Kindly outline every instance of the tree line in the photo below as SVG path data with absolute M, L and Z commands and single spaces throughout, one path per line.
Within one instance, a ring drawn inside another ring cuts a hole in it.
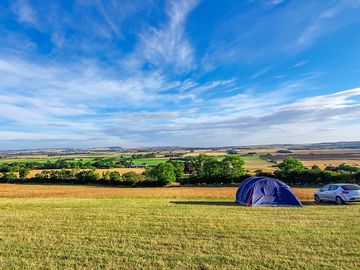
M 45 170 L 31 178 L 27 178 L 31 168 L 24 166 L 15 171 L 4 171 L 0 176 L 0 182 L 15 183 L 55 183 L 82 184 L 120 185 L 125 186 L 162 186 L 169 185 L 176 182 L 182 185 L 207 185 L 211 184 L 220 185 L 241 183 L 243 180 L 251 175 L 244 167 L 245 162 L 240 156 L 234 155 L 229 155 L 221 159 L 203 154 L 193 157 L 188 161 L 172 160 L 153 166 L 147 167 L 144 173 L 140 174 L 133 172 L 129 172 L 122 175 L 115 171 L 111 172 L 105 172 L 100 175 L 94 168 L 86 169 L 74 168 L 76 169 L 62 168 L 59 170 Z M 256 171 L 254 175 L 261 176 L 275 177 L 290 185 L 307 186 L 315 186 L 329 183 L 342 182 L 356 183 L 360 182 L 360 168 L 358 167 L 343 164 L 337 167 L 329 166 L 322 170 L 318 166 L 314 166 L 310 169 L 304 166 L 301 161 L 295 158 L 287 158 L 277 165 L 277 169 L 272 173 L 260 171 Z
M 96 158 L 91 160 L 83 159 L 76 160 L 74 159 L 60 159 L 52 161 L 48 159 L 46 162 L 30 161 L 26 162 L 22 161 L 20 162 L 16 162 L 4 163 L 0 164 L 0 172 L 18 172 L 22 169 L 37 169 L 41 170 L 58 169 L 99 169 L 120 168 L 129 167 L 133 166 L 133 158 Z

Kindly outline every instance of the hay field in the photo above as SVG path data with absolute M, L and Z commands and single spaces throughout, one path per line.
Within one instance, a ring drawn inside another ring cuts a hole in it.
M 328 166 L 338 166 L 345 163 L 345 164 L 353 166 L 360 166 L 360 160 L 348 159 L 334 159 L 322 160 L 319 159 L 315 160 L 301 160 L 303 164 L 309 168 L 310 168 L 314 165 L 316 165 L 323 169 Z
M 233 188 L 187 188 L 133 189 L 136 193 L 129 194 L 129 189 L 69 186 L 7 185 L 1 184 L 0 191 L 8 190 L 7 196 L 0 192 L 0 269 L 210 269 L 360 269 L 360 226 L 360 205 L 337 206 L 333 205 L 307 206 L 300 208 L 252 208 L 233 205 Z M 56 191 L 50 194 L 34 193 L 41 187 Z M 108 195 L 105 190 L 116 190 L 115 194 Z M 92 197 L 90 192 L 103 195 Z M 79 188 L 78 193 L 70 193 Z M 223 198 L 215 197 L 222 193 Z M 64 193 L 57 193 L 60 189 Z
M 185 198 L 209 198 L 230 199 L 234 199 L 237 187 L 171 187 L 149 188 L 128 188 L 106 187 L 95 186 L 75 185 L 27 185 L 5 184 L 0 184 L 0 198 L 5 197 L 40 198 L 59 197 L 94 198 L 95 197 L 101 198 L 120 197 L 156 197 Z M 294 191 L 300 200 L 309 201 L 313 199 L 314 188 L 293 188 Z

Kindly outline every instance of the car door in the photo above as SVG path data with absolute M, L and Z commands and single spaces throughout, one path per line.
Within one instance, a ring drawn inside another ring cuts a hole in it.
M 326 195 L 329 201 L 335 201 L 336 199 L 337 193 L 337 189 L 340 187 L 336 185 L 330 185 L 329 187 L 329 191 L 327 193 L 327 195 Z
M 331 185 L 326 185 L 324 186 L 318 191 L 318 195 L 320 199 L 321 200 L 326 201 L 324 200 L 328 200 L 327 195 L 329 191 L 329 186 Z

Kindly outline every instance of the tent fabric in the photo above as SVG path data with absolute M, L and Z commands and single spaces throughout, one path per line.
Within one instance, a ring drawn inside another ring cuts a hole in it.
M 302 205 L 290 187 L 283 182 L 279 180 L 274 178 L 264 177 L 250 177 L 241 183 L 238 188 L 236 195 L 236 203 L 243 205 L 250 206 L 297 206 L 301 207 Z

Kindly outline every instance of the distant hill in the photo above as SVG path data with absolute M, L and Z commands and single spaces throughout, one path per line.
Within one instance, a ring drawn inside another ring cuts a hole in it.
M 187 150 L 217 150 L 221 149 L 226 150 L 240 150 L 249 149 L 247 150 L 256 149 L 286 148 L 284 151 L 299 150 L 310 150 L 333 149 L 360 149 L 360 141 L 350 141 L 348 142 L 327 142 L 321 143 L 299 144 L 274 144 L 262 145 L 240 146 L 204 147 L 190 147 L 168 146 L 149 147 L 125 148 L 117 146 L 105 147 L 81 148 L 55 148 L 33 149 L 11 150 L 4 150 L 0 151 L 0 155 L 41 155 L 39 154 L 48 155 L 60 155 L 81 154 L 99 152 L 145 152 L 180 150 L 182 149 Z

